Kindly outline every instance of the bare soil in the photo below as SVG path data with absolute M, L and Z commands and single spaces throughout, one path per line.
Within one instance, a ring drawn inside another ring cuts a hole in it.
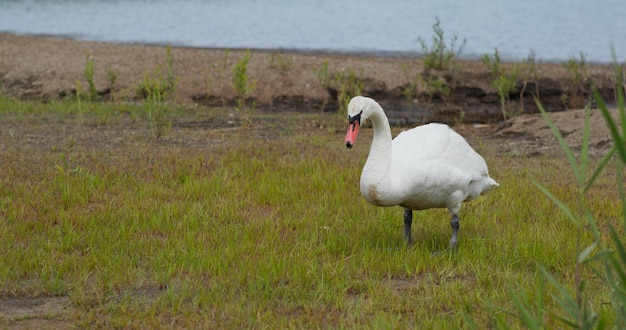
M 432 121 L 456 124 L 456 129 L 471 141 L 480 140 L 493 146 L 496 152 L 522 156 L 555 155 L 560 153 L 560 147 L 533 102 L 532 95 L 538 95 L 568 143 L 576 149 L 581 145 L 584 111 L 579 109 L 560 111 L 567 107 L 581 106 L 588 97 L 589 89 L 582 92 L 574 89 L 569 73 L 562 64 L 539 64 L 538 71 L 539 78 L 530 82 L 527 95 L 523 95 L 524 114 L 503 121 L 497 93 L 491 84 L 492 77 L 482 62 L 461 61 L 453 77 L 443 77 L 455 89 L 451 96 L 431 99 L 422 89 L 414 100 L 407 100 L 402 94 L 415 75 L 425 73 L 420 59 L 315 53 L 252 51 L 248 75 L 256 80 L 256 88 L 251 96 L 260 111 L 267 113 L 287 113 L 291 114 L 336 111 L 338 106 L 334 91 L 322 87 L 314 71 L 328 61 L 329 73 L 352 68 L 361 72 L 364 85 L 363 94 L 376 98 L 386 110 L 393 124 L 403 126 Z M 87 58 L 92 55 L 95 62 L 95 81 L 98 92 L 103 99 L 136 99 L 135 90 L 146 74 L 153 74 L 157 68 L 165 69 L 165 46 L 87 42 L 47 37 L 0 34 L 0 91 L 5 95 L 22 99 L 54 100 L 74 96 L 79 82 L 83 89 L 87 86 L 84 71 Z M 244 54 L 242 50 L 204 49 L 172 47 L 177 82 L 175 100 L 184 104 L 203 106 L 218 106 L 235 104 L 236 95 L 231 86 L 232 68 Z M 69 328 L 68 297 L 0 297 L 0 319 L 12 328 Z M 173 119 L 175 128 L 170 139 L 193 145 L 202 145 L 202 141 L 185 141 L 185 130 L 209 130 L 242 125 L 235 111 L 226 110 L 222 118 L 190 120 Z M 606 65 L 586 65 L 587 86 L 594 84 L 609 103 L 613 100 L 613 67 Z M 603 119 L 598 111 L 591 110 L 591 153 L 599 156 L 605 153 L 612 143 Z M 109 148 L 124 148 L 119 138 L 133 133 L 134 126 L 117 125 L 120 131 L 81 131 L 86 142 L 91 136 L 94 145 Z M 24 143 L 36 144 L 41 140 L 61 142 L 73 128 L 64 126 L 64 122 L 44 121 L 37 132 L 21 132 L 33 138 Z M 20 127 L 11 127 L 11 134 L 7 133 L 7 121 L 0 121 L 0 146 L 17 142 L 9 136 L 20 132 Z M 263 138 L 270 138 L 280 126 L 273 122 L 260 123 L 258 134 Z M 520 104 L 520 95 L 510 95 L 513 103 Z M 110 73 L 117 73 L 118 79 L 111 84 Z M 337 133 L 345 128 L 338 123 Z
M 250 96 L 260 108 L 304 111 L 337 110 L 336 90 L 328 89 L 321 85 L 315 71 L 327 61 L 330 75 L 352 69 L 364 84 L 363 94 L 378 99 L 393 123 L 417 123 L 435 121 L 453 123 L 462 117 L 464 123 L 496 123 L 503 120 L 497 90 L 492 85 L 493 77 L 482 61 L 458 61 L 455 71 L 441 72 L 425 69 L 420 58 L 380 57 L 354 54 L 306 53 L 252 50 L 248 70 L 249 79 L 256 81 L 256 87 Z M 95 65 L 94 81 L 99 94 L 104 98 L 136 97 L 135 90 L 147 75 L 153 76 L 158 69 L 164 75 L 166 50 L 164 46 L 136 44 L 117 44 L 35 36 L 19 36 L 0 33 L 0 73 L 1 91 L 5 94 L 21 98 L 52 99 L 73 96 L 76 92 L 78 82 L 85 91 L 87 86 L 84 71 L 88 57 L 93 58 Z M 241 50 L 207 49 L 177 47 L 172 49 L 176 80 L 176 100 L 180 102 L 213 105 L 234 104 L 236 96 L 231 83 L 233 66 L 241 59 L 245 52 Z M 589 95 L 591 85 L 595 86 L 608 101 L 614 98 L 614 68 L 610 65 L 585 65 L 583 69 L 586 77 L 582 90 L 575 85 L 569 71 L 561 63 L 538 63 L 535 72 L 537 78 L 529 79 L 522 95 L 511 93 L 512 111 L 530 113 L 537 112 L 532 96 L 537 96 L 550 112 L 583 107 Z M 410 100 L 402 94 L 418 76 L 436 78 L 453 91 L 447 96 L 430 93 L 425 86 L 418 87 L 416 97 Z M 116 81 L 111 85 L 110 72 L 117 75 Z M 512 63 L 504 63 L 502 67 L 509 67 Z
M 511 94 L 512 111 L 527 113 L 504 121 L 497 92 L 492 85 L 493 77 L 481 61 L 459 61 L 454 73 L 439 73 L 425 70 L 420 59 L 413 58 L 270 51 L 252 51 L 248 69 L 249 78 L 256 81 L 256 87 L 250 97 L 262 111 L 272 112 L 279 111 L 302 112 L 334 111 L 338 110 L 337 91 L 324 88 L 315 73 L 327 60 L 329 74 L 352 69 L 358 73 L 364 83 L 363 94 L 377 99 L 385 109 L 392 125 L 408 126 L 433 121 L 451 124 L 483 124 L 466 132 L 497 141 L 498 150 L 523 155 L 551 153 L 558 149 L 533 100 L 533 96 L 538 96 L 545 108 L 554 113 L 556 123 L 573 146 L 580 145 L 583 117 L 581 109 L 589 98 L 590 86 L 595 86 L 610 105 L 614 99 L 614 68 L 610 65 L 584 65 L 586 77 L 584 91 L 576 87 L 569 71 L 561 63 L 538 63 L 536 71 L 537 78 L 529 80 L 523 95 Z M 88 57 L 93 57 L 95 64 L 94 81 L 98 92 L 103 99 L 136 98 L 136 87 L 149 75 L 164 74 L 166 46 L 135 44 L 120 44 L 78 41 L 60 38 L 0 34 L 0 91 L 6 95 L 24 99 L 41 99 L 46 100 L 70 97 L 76 94 L 78 83 L 84 91 L 87 85 L 84 71 Z M 233 66 L 241 59 L 245 52 L 241 50 L 207 49 L 176 47 L 171 49 L 174 60 L 174 73 L 177 80 L 175 98 L 178 103 L 218 106 L 235 104 L 236 96 L 231 83 Z M 439 76 L 454 91 L 448 96 L 432 96 L 422 87 L 418 88 L 416 97 L 410 101 L 402 94 L 416 75 Z M 592 147 L 600 154 L 610 146 L 610 140 L 601 116 L 594 114 Z M 111 72 L 118 76 L 114 82 L 110 78 Z

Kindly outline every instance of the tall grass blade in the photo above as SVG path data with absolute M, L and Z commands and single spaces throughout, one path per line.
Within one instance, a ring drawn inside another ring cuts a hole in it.
M 626 88 L 626 82 L 622 81 L 623 85 L 625 86 L 620 86 L 616 88 L 617 90 L 617 106 L 619 110 L 619 117 L 622 124 L 622 138 L 626 138 L 626 112 L 624 108 L 624 88 Z M 622 142 L 626 142 L 624 141 L 622 140 Z
M 616 231 L 613 226 L 609 226 L 610 233 L 613 240 L 615 244 L 615 248 L 619 257 L 624 265 L 626 265 L 626 249 L 623 242 L 622 243 L 622 239 Z M 618 266 L 618 270 L 621 274 L 623 283 L 625 283 L 626 285 L 626 272 Z
M 534 185 L 538 188 L 558 206 L 565 214 L 569 220 L 577 226 L 581 226 L 578 220 L 569 209 L 565 204 L 556 197 L 548 190 L 542 185 L 536 181 L 532 180 L 533 185 Z
M 582 187 L 584 182 L 583 179 L 584 172 L 582 175 L 575 157 L 571 149 L 567 144 L 559 130 L 555 125 L 549 115 L 545 110 L 539 100 L 535 98 L 535 101 L 540 111 L 546 122 L 549 126 L 554 135 L 557 139 L 560 145 L 565 153 L 570 164 L 570 166 L 575 175 L 577 181 L 580 187 Z
M 463 311 L 462 310 L 461 314 L 465 322 L 465 326 L 469 327 L 468 328 L 473 330 L 478 329 L 478 327 L 475 322 L 470 316 L 467 312 Z
M 591 244 L 580 253 L 577 260 L 578 263 L 583 263 L 588 259 L 590 254 L 594 251 L 597 246 L 597 243 L 595 242 Z
M 615 145 L 615 147 L 622 161 L 622 162 L 626 163 L 626 147 L 624 139 L 621 135 L 616 123 L 609 112 L 608 108 L 602 98 L 599 94 L 597 90 L 594 89 L 594 95 L 599 109 L 605 120 L 610 132 Z M 617 89 L 618 97 L 618 106 L 620 114 L 620 118 L 622 119 L 622 131 L 626 131 L 626 123 L 623 118 L 624 106 L 624 98 L 622 90 L 619 88 Z
M 622 206 L 622 213 L 623 225 L 625 229 L 626 227 L 626 193 L 625 191 L 624 184 L 618 184 L 619 193 Z M 620 162 L 617 162 L 616 169 L 617 182 L 622 183 L 624 182 L 623 170 L 624 168 L 624 163 Z
M 579 307 L 575 300 L 563 286 L 542 266 L 539 266 L 540 270 L 544 276 L 548 281 L 557 291 L 559 295 L 550 293 L 553 298 L 569 316 L 575 320 L 579 320 Z M 577 323 L 566 319 L 559 317 L 563 322 L 573 327 L 578 327 Z
M 541 320 L 534 316 L 532 314 L 526 306 L 520 299 L 517 295 L 512 292 L 510 292 L 514 304 L 519 314 L 512 314 L 521 320 L 525 325 L 529 329 L 535 329 L 537 330 L 542 329 Z
M 608 255 L 605 260 L 606 273 L 606 281 L 609 285 L 612 291 L 611 304 L 615 313 L 615 328 L 626 328 L 626 249 L 622 239 L 612 225 L 609 228 L 612 240 L 614 241 L 617 254 L 613 252 Z
M 601 260 L 608 257 L 614 253 L 612 250 L 604 249 L 605 250 L 601 250 L 595 254 L 586 259 L 581 263 L 585 264 L 590 264 L 596 261 Z M 597 271 L 597 269 L 592 267 L 592 269 L 599 277 L 603 277 L 601 273 Z
M 596 241 L 599 245 L 601 248 L 605 246 L 602 243 L 602 239 L 600 231 L 598 227 L 595 219 L 590 209 L 587 205 L 584 205 L 584 210 L 587 222 L 587 223 L 591 229 L 592 232 Z M 585 203 L 584 201 L 580 203 Z
M 584 195 L 593 184 L 597 178 L 602 172 L 615 153 L 616 149 L 614 145 L 609 151 L 602 159 L 598 164 L 596 168 L 590 177 L 587 181 L 587 183 L 582 192 L 583 192 Z
M 538 290 L 538 295 L 535 304 L 536 316 L 532 314 L 532 309 L 526 302 L 521 300 L 520 297 L 510 290 L 510 294 L 518 314 L 506 310 L 503 312 L 521 320 L 528 329 L 543 329 L 544 306 L 545 286 L 545 280 L 542 276 L 540 279 Z
M 588 156 L 589 145 L 590 133 L 590 110 L 588 106 L 586 106 L 584 112 L 585 112 L 583 132 L 582 142 L 580 156 L 580 173 L 582 177 L 581 180 L 585 176 L 587 172 Z M 584 181 L 580 181 L 579 188 L 583 188 Z

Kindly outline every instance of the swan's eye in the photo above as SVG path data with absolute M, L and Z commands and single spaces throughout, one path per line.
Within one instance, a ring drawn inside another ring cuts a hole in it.
M 360 126 L 362 112 L 362 110 L 361 112 L 354 116 L 349 116 L 349 124 L 353 124 L 356 120 Z

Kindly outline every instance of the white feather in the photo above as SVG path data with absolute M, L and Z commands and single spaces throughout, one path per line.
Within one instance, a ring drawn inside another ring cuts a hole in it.
M 362 196 L 370 203 L 380 206 L 400 206 L 410 210 L 420 210 L 432 208 L 449 208 L 452 214 L 457 214 L 462 202 L 469 201 L 498 186 L 495 180 L 489 177 L 487 165 L 483 158 L 469 145 L 463 137 L 444 124 L 429 124 L 416 127 L 400 134 L 392 140 L 388 121 L 382 108 L 373 99 L 362 97 L 355 97 L 350 103 L 348 110 L 350 117 L 362 112 L 361 120 L 371 119 L 374 131 L 374 135 L 369 156 L 361 174 L 360 187 Z

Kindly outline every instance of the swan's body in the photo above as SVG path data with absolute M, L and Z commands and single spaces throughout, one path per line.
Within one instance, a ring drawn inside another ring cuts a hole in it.
M 423 125 L 401 133 L 393 141 L 387 118 L 379 104 L 370 98 L 357 96 L 351 100 L 347 110 L 350 124 L 346 138 L 346 145 L 350 148 L 355 142 L 361 122 L 369 118 L 373 125 L 374 135 L 369 155 L 361 175 L 360 188 L 362 196 L 373 205 L 382 206 L 400 206 L 405 208 L 405 236 L 407 243 L 412 244 L 410 231 L 412 222 L 412 210 L 420 210 L 434 208 L 448 208 L 452 216 L 451 223 L 453 230 L 449 248 L 454 249 L 457 243 L 458 215 L 462 202 L 470 201 L 498 186 L 495 180 L 489 177 L 487 166 L 483 158 L 458 134 L 445 124 L 431 124 Z

